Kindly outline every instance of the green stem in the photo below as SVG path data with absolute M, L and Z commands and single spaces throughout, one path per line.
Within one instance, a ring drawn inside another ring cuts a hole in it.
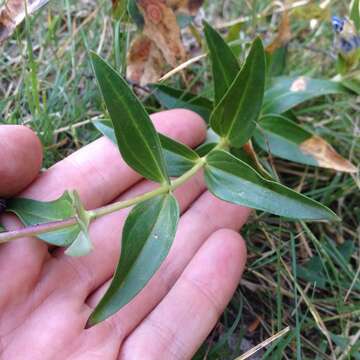
M 154 190 L 138 196 L 131 199 L 114 203 L 89 212 L 88 213 L 91 220 L 95 219 L 100 217 L 117 211 L 137 204 L 143 202 L 159 195 L 167 193 L 174 190 L 180 186 L 188 180 L 198 172 L 204 165 L 206 161 L 205 158 L 200 158 L 190 170 L 185 173 L 180 177 L 174 180 L 169 184 L 165 184 L 159 187 Z
M 0 244 L 4 243 L 21 238 L 26 237 L 31 237 L 50 232 L 70 227 L 77 224 L 77 219 L 74 217 L 65 220 L 57 221 L 41 224 L 29 226 L 24 228 L 5 232 L 0 233 Z
M 178 178 L 170 182 L 170 184 L 165 184 L 151 191 L 128 200 L 118 202 L 93 210 L 87 212 L 90 219 L 90 221 L 103 216 L 137 204 L 143 202 L 159 195 L 167 193 L 174 190 L 183 184 L 198 172 L 206 163 L 206 158 L 200 158 L 191 169 Z M 21 229 L 0 233 L 0 244 L 4 243 L 24 237 L 31 237 L 50 232 L 70 227 L 77 224 L 77 219 L 74 217 L 63 220 L 40 224 L 26 227 Z

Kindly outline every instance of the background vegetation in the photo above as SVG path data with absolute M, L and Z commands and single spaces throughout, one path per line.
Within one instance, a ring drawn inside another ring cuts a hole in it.
M 360 208 L 359 179 L 354 176 L 271 158 L 260 152 L 263 161 L 268 162 L 283 183 L 306 194 L 332 208 L 344 220 L 338 225 L 320 223 L 309 225 L 299 222 L 285 222 L 271 215 L 259 213 L 253 216 L 242 232 L 247 241 L 249 252 L 247 269 L 237 291 L 222 318 L 196 357 L 200 359 L 232 359 L 289 325 L 292 330 L 260 351 L 253 358 L 296 359 L 360 359 Z M 114 28 L 110 14 L 111 2 L 107 0 L 58 0 L 26 21 L 15 35 L 3 45 L 0 60 L 0 123 L 26 124 L 34 129 L 42 140 L 45 151 L 44 169 L 100 136 L 90 122 L 102 115 L 102 102 L 93 77 L 86 51 L 87 47 L 97 51 L 114 63 L 114 50 L 118 45 L 114 39 Z M 336 148 L 339 153 L 357 165 L 360 161 L 360 99 L 355 96 L 327 96 L 296 108 L 296 114 L 302 125 L 324 138 Z M 329 20 L 307 10 L 292 19 L 293 39 L 289 45 L 285 73 L 289 75 L 304 75 L 328 79 L 336 75 L 335 62 L 332 51 L 333 34 Z M 207 1 L 205 8 L 205 18 L 214 25 L 242 17 L 246 20 L 239 27 L 238 35 L 244 42 L 259 34 L 269 41 L 278 27 L 280 15 L 273 11 L 269 0 L 258 1 L 243 0 Z M 211 76 L 208 61 L 204 59 L 189 67 L 191 81 L 185 82 L 178 74 L 166 82 L 171 85 L 202 94 L 209 93 Z M 348 9 L 348 1 L 331 1 L 332 14 L 346 15 Z M 160 110 L 160 105 L 146 94 L 146 103 L 150 111 Z M 126 27 L 120 40 L 123 45 L 129 32 L 136 28 Z M 188 40 L 195 56 L 199 50 L 195 41 Z

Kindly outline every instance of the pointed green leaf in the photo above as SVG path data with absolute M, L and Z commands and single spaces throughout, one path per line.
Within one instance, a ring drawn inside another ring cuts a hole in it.
M 167 109 L 171 109 L 180 108 L 192 110 L 198 114 L 208 123 L 213 106 L 213 102 L 205 97 L 200 96 L 178 89 L 167 86 L 160 84 L 153 84 L 148 86 L 153 90 L 153 94 L 162 106 Z
M 212 66 L 212 70 L 215 94 L 215 103 L 217 106 L 231 85 L 238 73 L 240 69 L 239 63 L 231 49 L 219 33 L 206 22 L 204 20 L 204 31 L 210 58 Z
M 265 60 L 264 49 L 261 41 L 258 37 L 254 42 L 244 65 L 227 92 L 212 114 L 210 121 L 212 129 L 223 138 L 227 138 L 230 143 L 233 147 L 240 147 L 245 144 L 252 135 L 256 125 L 256 121 L 260 113 L 262 104 L 265 81 Z
M 7 211 L 15 213 L 20 219 L 24 225 L 28 226 L 63 220 L 74 217 L 76 212 L 73 206 L 71 197 L 68 192 L 65 192 L 59 199 L 48 202 L 44 202 L 23 198 L 17 198 L 11 199 L 8 203 Z M 80 231 L 79 225 L 74 225 L 70 227 L 44 234 L 38 235 L 38 238 L 48 243 L 59 246 L 68 246 L 72 244 L 77 237 Z
M 94 71 L 113 124 L 119 149 L 125 162 L 140 174 L 146 178 L 160 183 L 169 182 L 162 152 L 159 138 L 151 121 L 146 111 L 141 103 L 129 87 L 126 81 L 109 65 L 95 53 L 91 53 L 91 59 Z
M 75 210 L 75 215 L 77 219 L 78 224 L 80 228 L 80 231 L 77 237 L 71 245 L 67 249 L 65 252 L 66 255 L 76 257 L 89 255 L 88 254 L 92 251 L 93 247 L 92 243 L 90 239 L 89 234 L 90 217 L 81 202 L 79 195 L 76 191 L 70 191 L 69 194 L 72 201 L 72 205 Z
M 302 76 L 294 78 L 294 77 L 281 76 L 273 79 L 270 88 L 265 92 L 263 108 L 262 110 L 263 114 L 280 114 L 285 112 L 304 102 L 324 95 L 335 94 L 346 94 L 348 92 L 344 86 L 338 82 L 327 80 L 314 79 Z
M 346 88 L 358 95 L 360 95 L 360 81 L 354 76 L 355 77 L 344 78 L 341 80 L 341 84 Z
M 78 235 L 71 245 L 66 249 L 65 254 L 69 256 L 75 257 L 79 257 L 88 255 L 93 249 L 93 247 L 87 230 L 85 231 L 81 230 L 78 234 Z
M 165 194 L 139 204 L 132 210 L 127 219 L 123 230 L 121 255 L 117 269 L 111 284 L 108 290 L 89 318 L 88 325 L 92 326 L 106 319 L 128 303 L 141 291 L 155 273 L 167 255 L 169 251 L 175 236 L 179 215 L 179 208 L 176 200 L 171 194 Z
M 228 153 L 218 150 L 209 154 L 205 171 L 205 180 L 210 191 L 219 198 L 226 201 L 256 209 L 266 211 L 273 214 L 290 218 L 312 220 L 338 220 L 336 214 L 323 205 L 274 181 L 266 180 L 247 164 Z
M 117 146 L 117 141 L 115 133 L 112 122 L 109 120 L 100 120 L 102 121 L 97 120 L 99 121 L 94 121 L 93 124 L 95 127 L 99 132 L 110 140 Z
M 170 177 L 171 176 L 176 177 L 181 175 L 185 172 L 190 169 L 199 158 L 198 154 L 194 151 L 185 145 L 177 142 L 161 134 L 159 134 L 161 145 L 162 146 L 167 170 Z M 105 136 L 109 138 L 114 144 L 118 144 L 117 143 L 114 130 L 110 121 L 107 120 L 103 121 L 98 121 L 94 122 L 94 126 Z
M 187 171 L 191 169 L 200 158 L 197 153 L 185 145 L 163 135 L 159 134 L 164 153 L 167 169 L 169 175 L 175 177 L 179 177 Z
M 282 158 L 304 164 L 332 169 L 338 171 L 353 173 L 357 172 L 357 168 L 348 161 L 342 157 L 324 140 L 301 127 L 292 121 L 280 115 L 269 115 L 261 119 L 259 123 L 259 129 L 255 130 L 254 138 L 256 142 L 263 150 L 268 151 L 273 155 Z
M 273 77 L 282 75 L 285 71 L 287 58 L 288 49 L 286 45 L 285 47 L 281 47 L 275 50 L 272 54 L 268 53 L 266 53 L 267 61 L 268 77 Z

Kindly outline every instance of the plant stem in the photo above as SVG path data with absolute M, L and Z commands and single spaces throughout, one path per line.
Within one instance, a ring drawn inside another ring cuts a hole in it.
M 164 194 L 174 190 L 180 186 L 192 177 L 199 170 L 203 167 L 206 161 L 204 158 L 200 158 L 191 169 L 175 180 L 171 181 L 170 186 L 169 184 L 165 184 L 151 191 L 139 196 L 135 197 L 131 199 L 114 203 L 100 208 L 89 212 L 89 215 L 92 220 L 97 218 L 131 206 L 145 201 L 162 194 Z
M 176 189 L 192 177 L 206 164 L 206 158 L 200 158 L 191 169 L 178 178 L 174 180 L 169 184 L 165 184 L 151 191 L 128 200 L 118 202 L 93 210 L 87 212 L 91 221 L 95 219 L 103 216 L 137 204 L 143 202 L 159 195 L 167 193 Z M 45 223 L 26 227 L 21 229 L 0 233 L 0 244 L 3 243 L 24 237 L 31 237 L 50 232 L 66 228 L 77 224 L 77 218 L 72 217 L 64 220 Z
M 0 233 L 0 244 L 5 243 L 9 241 L 18 239 L 24 237 L 30 237 L 45 233 L 62 229 L 72 226 L 77 224 L 77 219 L 74 217 L 63 220 L 50 222 L 42 224 L 34 225 L 30 226 L 20 229 L 4 232 Z

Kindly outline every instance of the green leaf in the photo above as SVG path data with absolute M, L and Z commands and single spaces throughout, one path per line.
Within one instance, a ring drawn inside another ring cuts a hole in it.
M 153 90 L 153 94 L 159 102 L 164 108 L 169 109 L 182 108 L 191 110 L 199 114 L 208 124 L 211 111 L 212 111 L 213 105 L 212 101 L 206 98 L 174 88 L 167 86 L 159 84 L 153 84 L 148 86 Z
M 346 78 L 342 79 L 341 83 L 344 87 L 357 94 L 358 95 L 360 95 L 360 80 L 354 77 L 353 78 L 349 77 L 351 78 Z
M 217 31 L 211 27 L 208 23 L 204 21 L 204 31 L 211 61 L 214 86 L 215 100 L 217 106 L 233 82 L 240 69 L 239 63 L 231 49 L 225 41 Z
M 112 122 L 109 120 L 96 120 L 98 121 L 93 121 L 93 124 L 96 129 L 102 134 L 110 140 L 116 145 L 117 145 L 117 141 L 115 133 Z
M 168 174 L 171 176 L 176 177 L 180 176 L 192 168 L 199 159 L 200 158 L 197 153 L 185 145 L 163 135 L 159 134 L 164 153 Z
M 194 151 L 185 145 L 177 142 L 174 140 L 169 138 L 162 134 L 158 134 L 160 138 L 161 146 L 162 146 L 167 170 L 170 177 L 171 176 L 176 177 L 181 175 L 185 172 L 190 169 L 199 158 L 199 155 Z M 117 142 L 112 124 L 109 120 L 104 120 L 102 121 L 97 121 L 93 123 L 96 128 L 105 136 L 109 138 L 115 145 Z
M 141 103 L 129 87 L 126 81 L 109 65 L 95 53 L 91 53 L 91 58 L 94 71 L 113 124 L 119 149 L 125 162 L 145 178 L 161 183 L 169 182 L 162 152 L 159 138 L 151 121 L 146 111 Z
M 94 325 L 106 319 L 128 303 L 141 291 L 155 273 L 167 255 L 169 251 L 175 236 L 179 215 L 179 208 L 176 200 L 171 194 L 165 194 L 139 204 L 132 210 L 127 219 L 123 229 L 121 254 L 118 266 L 110 287 L 91 315 L 88 321 L 89 326 Z
M 360 31 L 360 1 L 358 0 L 353 0 L 350 11 L 350 18 L 354 23 L 357 30 L 358 31 Z
M 312 256 L 305 264 L 296 266 L 297 277 L 307 282 L 316 284 L 316 288 L 326 290 L 328 285 L 328 281 L 326 277 L 326 273 L 325 273 L 323 264 L 319 256 Z
M 269 152 L 275 156 L 300 163 L 310 165 L 333 169 L 333 170 L 353 173 L 357 172 L 357 168 L 348 161 L 342 157 L 324 140 L 301 127 L 297 124 L 283 116 L 279 115 L 269 115 L 261 119 L 259 123 L 259 129 L 256 129 L 254 136 L 256 143 L 264 150 Z
M 226 201 L 256 209 L 266 211 L 273 214 L 290 218 L 312 220 L 338 220 L 336 214 L 323 205 L 274 181 L 266 180 L 247 164 L 228 153 L 217 150 L 209 154 L 205 171 L 205 180 L 210 191 L 219 198 Z
M 299 145 L 312 137 L 312 134 L 295 123 L 288 119 L 282 116 L 270 115 L 261 119 L 259 123 L 259 129 L 256 130 L 254 136 L 255 142 L 265 151 L 269 152 L 273 155 L 282 158 L 300 163 L 317 166 L 318 164 L 314 157 L 301 151 Z
M 230 148 L 229 152 L 238 159 L 244 162 L 254 169 L 255 170 L 262 176 L 266 179 L 270 180 L 274 180 L 273 176 L 270 175 L 265 169 L 254 150 L 250 141 L 247 145 L 246 143 L 242 148 Z M 248 152 L 250 151 L 254 152 L 252 153 Z
M 15 213 L 20 219 L 24 225 L 28 226 L 56 221 L 64 220 L 75 216 L 76 212 L 69 192 L 65 192 L 59 199 L 48 202 L 44 202 L 23 198 L 16 198 L 9 200 L 8 204 L 7 211 Z M 70 246 L 78 236 L 80 231 L 79 225 L 73 225 L 73 226 L 48 233 L 38 235 L 38 238 L 50 244 L 61 246 Z
M 268 71 L 269 77 L 273 77 L 282 75 L 284 72 L 286 67 L 287 53 L 287 47 L 285 46 L 286 47 L 281 47 L 275 50 L 272 54 L 268 53 L 267 54 L 267 61 Z
M 76 238 L 70 246 L 66 249 L 65 254 L 69 256 L 75 257 L 79 257 L 88 255 L 93 249 L 92 243 L 89 236 L 88 229 L 84 227 L 84 230 L 81 230 L 78 234 Z
M 260 113 L 262 104 L 264 90 L 265 76 L 265 60 L 264 49 L 261 41 L 258 37 L 254 42 L 244 65 L 229 89 L 212 114 L 210 121 L 211 126 L 214 131 L 222 137 L 227 139 L 233 147 L 240 147 L 245 144 L 252 135 L 256 125 L 256 121 Z
M 298 77 L 291 77 L 282 76 L 273 79 L 270 88 L 265 92 L 263 108 L 263 114 L 280 114 L 285 112 L 304 102 L 324 95 L 335 94 L 345 94 L 349 92 L 338 82 L 327 80 L 314 79 L 302 76 Z
M 89 234 L 90 217 L 84 207 L 77 192 L 72 190 L 69 194 L 72 201 L 72 205 L 75 210 L 75 215 L 80 228 L 80 231 L 77 237 L 74 241 L 68 248 L 65 252 L 66 255 L 76 257 L 88 255 L 92 251 L 93 247 L 92 243 L 90 239 Z

